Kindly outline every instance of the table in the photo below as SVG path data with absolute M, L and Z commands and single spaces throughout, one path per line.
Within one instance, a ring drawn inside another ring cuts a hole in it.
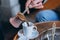
M 50 22 L 44 22 L 34 23 L 37 27 L 37 31 L 38 29 L 39 33 L 43 32 L 43 31 L 48 29 L 51 28 L 53 23 L 57 24 L 56 25 L 56 27 L 60 27 L 60 21 L 52 21 Z M 14 38 L 13 39 L 13 40 L 17 40 L 18 36 L 17 33 Z M 39 36 L 38 39 L 40 36 L 39 34 Z M 37 39 L 37 38 L 36 37 L 36 39 Z

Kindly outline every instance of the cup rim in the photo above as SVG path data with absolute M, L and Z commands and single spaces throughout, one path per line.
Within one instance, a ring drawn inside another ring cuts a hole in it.
M 23 29 L 19 30 L 17 34 L 19 35 L 17 36 L 23 36 L 23 34 L 22 32 L 21 34 L 22 30 Z

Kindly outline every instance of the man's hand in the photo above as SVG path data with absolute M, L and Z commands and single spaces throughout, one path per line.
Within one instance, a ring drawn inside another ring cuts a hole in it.
M 42 1 L 43 0 L 27 0 L 26 4 L 26 8 L 29 7 L 29 8 L 33 8 L 38 9 L 43 8 Z

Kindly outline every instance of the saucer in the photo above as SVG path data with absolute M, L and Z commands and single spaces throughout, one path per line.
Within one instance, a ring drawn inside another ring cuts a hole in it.
M 31 36 L 27 37 L 29 39 L 33 39 L 39 36 L 39 32 L 38 31 L 34 29 L 34 31 L 33 31 Z M 23 30 L 22 29 L 18 31 L 18 36 L 24 35 L 23 34 Z
M 30 40 L 28 38 L 24 36 L 20 36 L 17 40 Z
M 29 39 L 33 39 L 39 36 L 39 32 L 38 31 L 34 29 L 34 32 L 33 30 L 32 35 L 28 37 Z

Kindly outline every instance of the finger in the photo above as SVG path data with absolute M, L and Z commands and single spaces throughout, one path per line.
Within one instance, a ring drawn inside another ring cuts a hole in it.
M 37 4 L 43 1 L 41 0 L 34 0 L 33 3 L 33 4 Z
M 40 9 L 44 7 L 45 6 L 39 6 L 35 7 L 35 9 Z
M 28 7 L 32 0 L 28 0 L 26 3 L 26 7 Z
M 41 4 L 37 6 L 34 8 L 39 9 L 45 7 Z
M 32 8 L 33 5 L 31 4 L 30 3 L 29 8 Z
M 41 3 L 33 5 L 29 6 L 32 8 L 38 7 L 36 6 L 41 6 L 43 4 Z
M 35 0 L 31 2 L 29 6 L 31 8 L 36 7 L 34 6 L 42 5 L 42 0 Z

